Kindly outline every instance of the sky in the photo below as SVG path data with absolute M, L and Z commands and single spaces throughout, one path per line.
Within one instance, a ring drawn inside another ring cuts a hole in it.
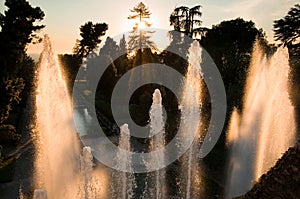
M 41 22 L 47 27 L 41 31 L 39 35 L 47 34 L 49 35 L 56 53 L 71 53 L 77 39 L 80 39 L 79 31 L 79 27 L 88 21 L 97 22 L 104 22 L 108 24 L 109 28 L 102 40 L 108 36 L 113 37 L 127 31 L 131 31 L 132 25 L 127 18 L 130 13 L 130 10 L 142 0 L 112 0 L 108 1 L 100 0 L 28 0 L 33 7 L 39 6 L 45 13 L 45 19 Z M 202 26 L 210 28 L 214 25 L 218 25 L 221 21 L 233 19 L 240 17 L 246 20 L 251 20 L 255 23 L 257 28 L 261 28 L 266 32 L 267 38 L 270 42 L 274 42 L 272 29 L 274 20 L 279 19 L 285 16 L 291 7 L 298 3 L 298 0 L 208 0 L 143 0 L 143 3 L 148 7 L 152 14 L 151 18 L 152 27 L 170 30 L 173 28 L 169 25 L 169 17 L 175 7 L 183 5 L 190 7 L 197 5 L 202 5 Z M 28 53 L 40 53 L 42 49 L 42 44 L 36 45 L 28 45 Z M 0 10 L 1 14 L 6 8 L 4 5 L 4 0 L 1 0 Z

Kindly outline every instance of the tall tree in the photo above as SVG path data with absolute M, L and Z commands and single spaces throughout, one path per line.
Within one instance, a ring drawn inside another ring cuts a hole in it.
M 224 82 L 227 93 L 229 107 L 234 106 L 241 108 L 242 102 L 243 90 L 247 72 L 250 61 L 252 49 L 253 44 L 256 38 L 260 38 L 260 39 L 266 46 L 266 43 L 262 29 L 257 29 L 252 21 L 245 21 L 240 18 L 228 21 L 224 21 L 219 24 L 212 27 L 212 29 L 208 30 L 205 36 L 201 41 L 202 46 L 206 49 L 216 64 L 220 72 Z
M 291 8 L 287 15 L 282 19 L 276 20 L 274 22 L 274 27 L 275 39 L 276 41 L 280 40 L 285 46 L 288 45 L 292 45 L 296 43 L 300 43 L 299 39 L 300 37 L 300 4 L 296 4 L 295 6 Z
M 44 16 L 44 12 L 38 7 L 33 7 L 25 0 L 5 0 L 5 6 L 9 9 L 4 12 L 4 14 L 0 13 L 0 24 L 1 28 L 0 37 L 0 63 L 2 70 L 3 74 L 10 74 L 18 72 L 22 64 L 21 63 L 26 59 L 26 47 L 28 43 L 41 41 L 36 32 L 44 28 L 44 25 L 35 25 L 35 22 L 43 20 Z
M 137 19 L 138 21 L 133 28 L 129 37 L 129 43 L 128 41 L 129 50 L 135 50 L 145 48 L 152 48 L 156 49 L 155 43 L 154 42 L 150 40 L 151 36 L 150 34 L 154 32 L 152 31 L 147 30 L 143 30 L 142 31 L 143 27 L 147 28 L 151 27 L 151 23 L 150 23 L 146 20 L 150 18 L 151 13 L 144 3 L 140 2 L 139 4 L 135 6 L 132 10 L 129 10 L 133 13 L 127 18 L 130 19 Z
M 151 12 L 150 12 L 148 7 L 146 7 L 144 3 L 140 2 L 139 4 L 135 6 L 132 10 L 130 10 L 132 13 L 133 14 L 129 16 L 128 19 L 136 19 L 138 18 L 140 23 L 143 22 L 146 24 L 150 25 L 150 23 L 146 20 L 144 20 L 150 18 Z
M 88 22 L 86 23 L 80 27 L 80 34 L 82 38 L 81 40 L 77 40 L 74 48 L 73 51 L 81 60 L 86 57 L 98 47 L 98 45 L 101 41 L 100 37 L 105 35 L 107 28 L 108 30 L 108 25 L 105 23 L 97 23 L 93 24 L 92 22 Z
M 120 40 L 119 45 L 119 49 L 120 55 L 126 54 L 127 52 L 127 46 L 126 41 L 124 33 L 122 37 Z
M 198 5 L 191 8 L 190 8 L 186 6 L 181 6 L 174 9 L 170 16 L 170 25 L 174 26 L 174 30 L 184 33 L 189 36 L 192 37 L 199 35 L 203 35 L 206 29 L 207 28 L 200 27 L 202 23 L 200 19 L 202 15 L 201 9 L 201 5 Z
M 34 83 L 33 78 L 34 80 L 35 63 L 26 53 L 26 48 L 29 43 L 35 43 L 41 41 L 36 32 L 42 29 L 45 25 L 37 25 L 34 23 L 41 21 L 44 17 L 43 11 L 38 7 L 33 7 L 25 0 L 6 0 L 5 5 L 7 8 L 4 13 L 0 13 L 0 97 L 0 126 L 1 132 L 8 132 L 9 134 L 0 135 L 0 143 L 7 143 L 14 140 L 17 135 L 18 141 L 20 136 L 16 134 L 16 130 L 14 126 L 6 124 L 10 123 L 12 124 L 17 123 L 15 119 L 9 118 L 11 112 L 13 112 L 20 117 L 20 113 L 13 108 L 17 106 L 25 107 L 26 98 L 29 96 L 29 91 L 31 91 L 31 87 Z

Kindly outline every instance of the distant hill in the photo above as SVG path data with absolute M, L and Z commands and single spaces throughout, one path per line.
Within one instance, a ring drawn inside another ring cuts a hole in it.
M 258 183 L 254 185 L 254 187 L 242 197 L 239 199 L 300 199 L 300 146 L 299 144 L 295 147 L 291 148 L 279 159 L 274 167 L 273 167 L 265 174 L 260 178 Z

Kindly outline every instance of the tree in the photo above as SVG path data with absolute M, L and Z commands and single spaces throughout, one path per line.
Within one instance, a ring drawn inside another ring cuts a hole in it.
M 267 45 L 262 29 L 257 29 L 252 21 L 245 21 L 240 18 L 236 18 L 238 19 L 228 21 L 224 21 L 219 24 L 212 27 L 201 40 L 201 44 L 208 52 L 213 59 L 217 66 L 220 72 L 224 82 L 227 94 L 229 107 L 235 106 L 238 108 L 242 108 L 242 103 L 243 91 L 247 73 L 248 67 L 249 67 L 252 49 L 253 44 L 256 38 L 259 38 L 266 47 Z
M 127 46 L 126 41 L 124 33 L 123 36 L 120 40 L 119 45 L 119 49 L 120 55 L 126 54 L 127 52 Z
M 200 27 L 202 23 L 203 22 L 199 19 L 202 15 L 201 10 L 200 12 L 201 7 L 202 6 L 198 5 L 191 8 L 189 8 L 186 6 L 181 6 L 174 9 L 170 16 L 170 25 L 174 26 L 174 30 L 184 33 L 190 37 L 193 37 L 199 35 L 197 34 L 203 35 L 206 29 L 207 28 Z
M 115 42 L 112 38 L 108 37 L 107 38 L 104 45 L 103 46 L 100 50 L 99 55 L 104 55 L 108 56 L 113 57 L 117 55 L 119 50 L 119 46 L 117 45 L 116 40 Z
M 154 42 L 149 39 L 152 37 L 148 34 L 155 33 L 152 31 L 146 30 L 142 30 L 143 27 L 147 28 L 151 27 L 151 25 L 146 19 L 150 18 L 151 13 L 147 7 L 141 2 L 139 4 L 135 6 L 132 10 L 130 10 L 133 14 L 128 17 L 128 19 L 138 19 L 138 21 L 133 28 L 129 37 L 129 43 L 128 41 L 129 50 L 134 50 L 146 48 L 151 48 L 156 49 L 156 46 Z
M 300 4 L 296 4 L 293 8 L 291 8 L 287 15 L 282 19 L 276 20 L 274 22 L 274 27 L 275 39 L 276 41 L 280 40 L 285 46 L 288 45 L 293 45 L 295 41 L 296 42 L 299 43 L 300 31 Z
M 180 58 L 172 53 L 169 51 L 177 52 L 186 58 L 187 58 L 189 48 L 192 40 L 185 37 L 179 33 L 183 33 L 187 36 L 192 38 L 199 35 L 202 37 L 207 29 L 203 27 L 200 27 L 202 23 L 200 19 L 202 15 L 201 10 L 200 12 L 201 6 L 199 5 L 190 8 L 186 6 L 182 6 L 175 8 L 171 14 L 169 19 L 170 21 L 170 25 L 174 26 L 174 30 L 169 32 L 169 35 L 171 39 L 170 45 L 169 45 L 164 53 L 164 62 L 167 64 L 173 64 L 174 68 L 185 75 L 188 64 L 185 60 Z
M 128 17 L 128 19 L 134 19 L 138 18 L 140 23 L 141 22 L 148 24 L 146 25 L 151 25 L 144 19 L 150 18 L 151 13 L 148 8 L 149 7 L 146 7 L 144 3 L 140 2 L 139 4 L 135 6 L 132 10 L 130 10 L 133 14 Z
M 78 72 L 81 65 L 81 60 L 77 55 L 73 54 L 62 54 L 64 55 L 59 55 L 58 57 L 62 67 L 63 67 L 64 73 L 66 77 L 66 80 L 69 92 L 72 93 L 73 86 Z
M 105 35 L 107 28 L 108 30 L 108 25 L 105 23 L 99 23 L 93 24 L 92 22 L 88 22 L 86 23 L 80 27 L 80 34 L 82 38 L 81 40 L 77 40 L 74 48 L 73 51 L 81 60 L 86 57 L 98 47 L 98 45 L 101 41 L 100 37 Z
M 35 25 L 34 22 L 43 20 L 44 16 L 44 12 L 38 7 L 34 8 L 28 2 L 24 0 L 5 0 L 5 6 L 9 8 L 3 13 L 5 14 L 0 13 L 0 27 L 1 25 L 0 40 L 1 45 L 0 48 L 0 63 L 2 70 L 2 74 L 8 75 L 12 75 L 13 73 L 17 73 L 22 66 L 22 62 L 26 59 L 26 48 L 27 44 L 34 42 L 39 42 L 40 40 L 36 32 L 44 28 L 44 25 Z
M 8 118 L 13 105 L 20 103 L 22 98 L 26 101 L 26 97 L 28 96 L 34 81 L 33 82 L 34 77 L 35 65 L 34 61 L 26 54 L 26 46 L 30 43 L 35 43 L 41 41 L 37 34 L 38 31 L 45 27 L 42 25 L 35 25 L 35 22 L 41 21 L 44 17 L 44 12 L 38 7 L 32 7 L 26 0 L 6 0 L 5 5 L 8 9 L 2 14 L 0 14 L 0 24 L 1 28 L 0 35 L 0 65 L 1 69 L 0 78 L 0 94 L 1 98 L 0 109 L 0 123 L 3 123 Z
M 296 4 L 295 6 L 291 8 L 287 15 L 284 18 L 277 20 L 274 21 L 274 36 L 276 41 L 281 41 L 283 45 L 288 47 L 289 51 L 290 59 L 290 65 L 292 66 L 293 72 L 293 77 L 294 85 L 299 85 L 298 81 L 300 81 L 296 79 L 300 79 L 297 74 L 299 74 L 300 68 L 300 4 Z M 299 99 L 299 103 L 300 101 L 300 97 L 298 97 Z
M 24 85 L 24 80 L 21 78 L 15 78 L 14 80 L 8 79 L 1 81 L 0 82 L 0 93 L 2 97 L 1 96 L 0 105 L 0 126 L 8 119 L 10 111 L 12 110 L 12 106 L 15 104 L 17 104 L 21 102 L 20 94 L 24 88 L 25 84 Z
M 276 41 L 281 41 L 281 44 L 288 47 L 289 51 L 289 56 L 290 60 L 289 61 L 291 68 L 291 74 L 290 78 L 291 82 L 291 90 L 290 94 L 291 100 L 294 105 L 296 112 L 296 118 L 299 124 L 300 120 L 300 81 L 300 4 L 296 4 L 295 6 L 290 9 L 286 16 L 281 19 L 274 21 L 274 36 Z M 300 126 L 297 128 L 300 129 Z

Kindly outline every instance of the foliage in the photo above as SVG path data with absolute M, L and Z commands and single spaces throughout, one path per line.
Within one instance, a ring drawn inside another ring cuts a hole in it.
M 112 57 L 113 57 L 118 54 L 119 48 L 119 47 L 116 42 L 112 38 L 108 37 L 107 38 L 104 45 L 103 46 L 100 50 L 99 54 L 102 55 L 106 55 Z
M 15 125 L 19 115 L 15 108 L 17 106 L 25 107 L 26 98 L 28 97 L 34 83 L 35 62 L 26 54 L 26 48 L 29 43 L 37 43 L 41 40 L 37 34 L 45 25 L 37 25 L 34 23 L 42 21 L 44 17 L 44 12 L 38 7 L 33 7 L 25 0 L 6 0 L 5 5 L 8 9 L 4 13 L 0 13 L 0 27 L 1 25 L 0 34 L 0 67 L 1 65 L 0 82 L 0 140 L 1 144 L 13 144 L 20 140 L 20 135 L 16 133 L 16 128 L 12 125 L 6 125 L 5 123 L 9 122 Z
M 12 110 L 12 106 L 15 104 L 17 104 L 21 101 L 20 94 L 24 87 L 25 86 L 24 81 L 22 78 L 16 78 L 14 79 L 7 79 L 0 82 L 0 93 L 1 97 L 0 104 L 0 125 L 4 123 L 4 122 L 9 116 L 10 111 Z
M 148 8 L 149 7 L 146 7 L 144 3 L 140 2 L 139 4 L 135 6 L 132 10 L 130 10 L 133 14 L 128 17 L 128 19 L 134 19 L 138 18 L 140 21 L 140 22 L 142 21 L 146 23 L 149 23 L 143 19 L 150 18 L 151 13 Z
M 180 34 L 176 31 L 170 31 L 169 34 L 171 40 L 170 44 L 161 54 L 162 59 L 162 63 L 163 63 L 175 69 L 183 75 L 185 76 L 188 65 L 187 57 L 189 48 L 190 46 L 190 41 L 192 40 L 186 41 L 186 37 L 185 37 L 181 34 Z
M 146 48 L 156 49 L 156 46 L 154 42 L 149 39 L 151 38 L 150 34 L 155 32 L 148 30 L 142 30 L 142 27 L 139 26 L 145 25 L 146 29 L 147 28 L 151 27 L 151 25 L 146 19 L 150 18 L 151 13 L 150 12 L 148 8 L 141 1 L 139 4 L 134 7 L 131 11 L 133 14 L 128 17 L 128 19 L 137 19 L 140 21 L 134 24 L 136 25 L 134 26 L 132 31 L 130 32 L 131 34 L 129 37 L 128 47 L 130 51 L 134 51 L 139 49 L 142 51 L 141 49 Z
M 37 32 L 42 29 L 45 25 L 37 25 L 34 23 L 42 21 L 44 17 L 44 12 L 38 7 L 32 7 L 26 0 L 6 0 L 4 5 L 8 8 L 5 12 L 0 14 L 0 24 L 1 28 L 0 37 L 0 62 L 1 70 L 0 79 L 1 101 L 0 105 L 1 115 L 1 119 L 0 123 L 3 123 L 8 117 L 13 105 L 20 103 L 21 99 L 27 97 L 33 84 L 35 66 L 34 62 L 26 53 L 26 46 L 30 43 L 36 43 L 40 41 Z
M 131 66 L 130 62 L 127 56 L 127 48 L 125 36 L 124 34 L 123 37 L 120 39 L 119 46 L 116 41 L 109 37 L 107 37 L 106 41 L 103 47 L 100 49 L 99 56 L 104 56 L 106 60 L 106 62 L 111 64 L 114 72 L 115 77 L 116 76 L 122 76 Z
M 73 54 L 62 54 L 64 55 L 59 55 L 58 57 L 62 67 L 63 67 L 64 72 L 66 79 L 67 84 L 69 92 L 72 93 L 73 86 L 79 69 L 81 65 L 81 61 L 79 57 Z
M 81 40 L 77 40 L 74 48 L 73 51 L 81 60 L 86 57 L 98 47 L 98 45 L 101 41 L 100 37 L 105 35 L 106 32 L 109 26 L 105 23 L 97 23 L 93 24 L 93 23 L 89 21 L 80 27 L 80 34 L 82 38 Z
M 291 73 L 290 77 L 291 81 L 291 88 L 290 92 L 291 100 L 295 107 L 296 112 L 297 124 L 300 120 L 300 107 L 299 109 L 300 101 L 300 4 L 296 4 L 295 6 L 290 9 L 286 16 L 281 19 L 274 21 L 274 25 L 275 41 L 281 41 L 281 44 L 288 47 L 289 51 L 289 56 L 290 60 L 289 60 L 291 68 Z
M 296 4 L 293 8 L 291 8 L 287 15 L 282 19 L 276 20 L 274 22 L 274 27 L 275 39 L 276 41 L 280 40 L 285 46 L 293 44 L 294 42 L 298 42 L 299 44 L 300 30 L 300 4 Z
M 123 36 L 120 40 L 119 45 L 120 56 L 121 55 L 128 53 L 127 52 L 127 45 L 124 33 Z
M 219 24 L 212 27 L 201 40 L 201 44 L 208 52 L 213 59 L 217 66 L 220 72 L 224 82 L 227 94 L 229 107 L 235 106 L 241 109 L 242 105 L 242 101 L 243 91 L 245 83 L 248 67 L 249 67 L 252 49 L 252 46 L 256 38 L 260 39 L 262 44 L 267 46 L 267 42 L 265 41 L 263 31 L 257 29 L 252 21 L 245 21 L 240 18 L 228 21 L 224 21 Z
M 170 26 L 174 26 L 174 30 L 184 33 L 190 37 L 197 36 L 199 33 L 199 35 L 203 35 L 206 29 L 207 28 L 200 27 L 202 23 L 200 19 L 201 15 L 202 17 L 202 12 L 200 11 L 201 7 L 202 6 L 198 5 L 191 8 L 190 8 L 186 6 L 181 6 L 174 9 L 170 16 Z
M 26 45 L 33 42 L 39 42 L 40 38 L 37 36 L 36 32 L 42 29 L 45 25 L 35 25 L 34 22 L 43 20 L 44 16 L 44 12 L 38 7 L 34 8 L 25 0 L 6 0 L 4 5 L 8 7 L 4 14 L 0 14 L 0 26 L 1 24 L 0 41 L 1 44 L 0 49 L 0 63 L 3 72 L 2 75 L 12 75 L 12 73 L 17 73 L 21 67 L 23 62 L 26 58 Z

